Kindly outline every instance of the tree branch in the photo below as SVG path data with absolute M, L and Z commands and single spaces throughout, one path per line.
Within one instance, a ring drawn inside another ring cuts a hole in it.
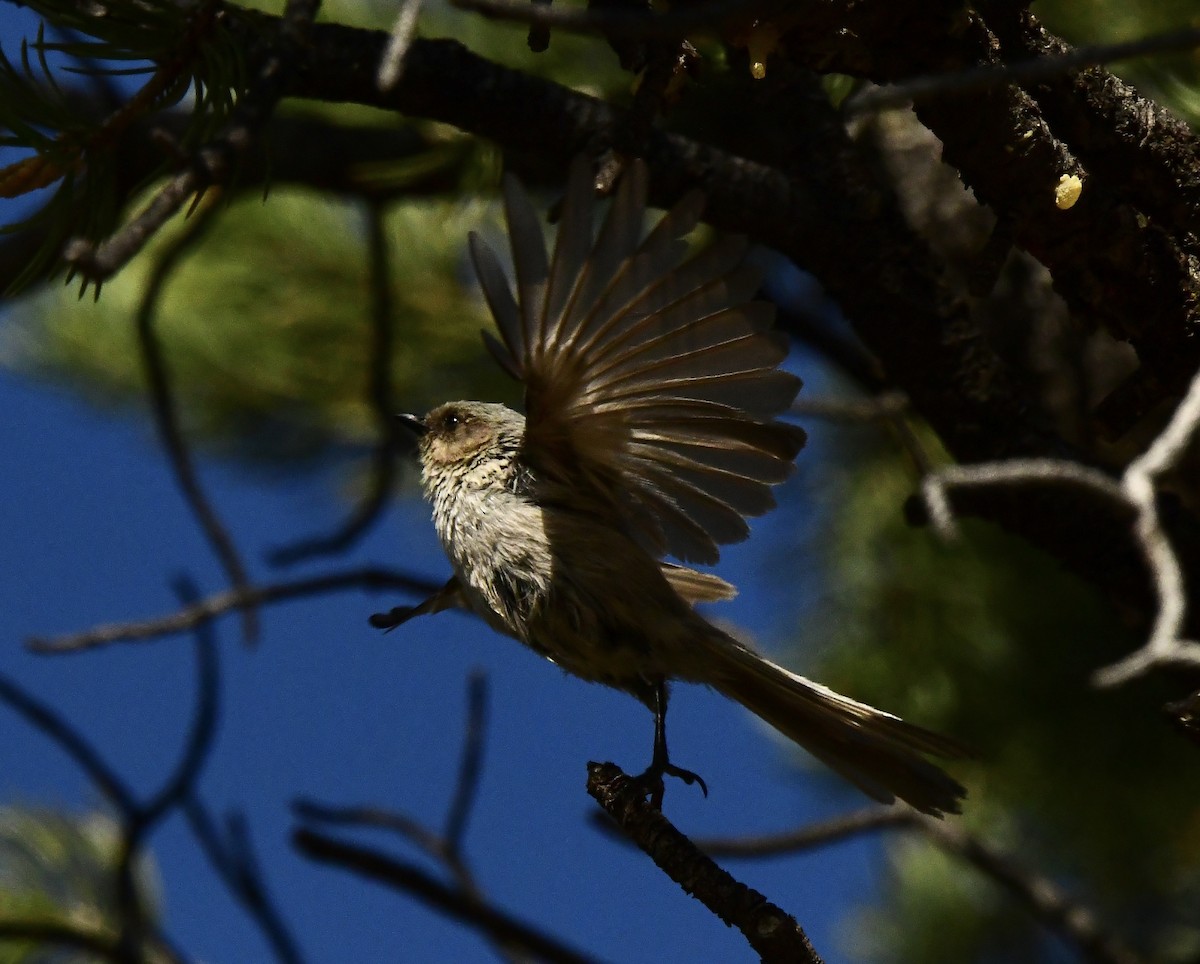
M 333 864 L 358 875 L 409 894 L 448 917 L 480 931 L 501 944 L 520 947 L 544 960 L 566 964 L 589 964 L 593 959 L 501 911 L 444 884 L 416 866 L 392 859 L 369 849 L 342 842 L 311 829 L 300 828 L 293 832 L 293 843 L 302 854 L 318 862 Z
M 395 477 L 395 452 L 398 439 L 391 387 L 393 351 L 395 339 L 390 264 L 383 202 L 376 200 L 367 205 L 367 239 L 371 309 L 370 314 L 371 345 L 367 355 L 370 360 L 367 399 L 375 419 L 377 437 L 372 458 L 371 479 L 367 495 L 341 527 L 330 535 L 311 537 L 276 550 L 269 555 L 274 565 L 289 565 L 314 556 L 334 554 L 347 550 L 370 529 L 388 504 Z
M 118 642 L 143 641 L 188 631 L 222 614 L 249 606 L 256 606 L 353 588 L 368 590 L 398 589 L 427 596 L 441 587 L 433 582 L 394 571 L 367 567 L 283 582 L 253 585 L 244 590 L 230 590 L 215 594 L 169 615 L 148 620 L 102 625 L 80 633 L 48 638 L 35 637 L 26 642 L 29 649 L 42 653 L 76 652 Z
M 588 792 L 616 823 L 623 833 L 650 857 L 667 875 L 729 926 L 737 927 L 764 962 L 821 964 L 821 959 L 794 918 L 770 902 L 761 894 L 736 880 L 702 852 L 670 823 L 660 811 L 647 803 L 644 790 L 613 764 L 589 763 Z

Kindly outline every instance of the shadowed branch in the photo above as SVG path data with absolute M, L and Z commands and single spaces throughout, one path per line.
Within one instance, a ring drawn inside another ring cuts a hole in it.
M 821 964 L 821 959 L 794 918 L 770 902 L 761 894 L 736 880 L 701 851 L 669 822 L 661 811 L 646 802 L 644 789 L 612 763 L 588 765 L 588 792 L 616 823 L 620 830 L 689 894 L 699 900 L 727 925 L 737 927 L 764 962 Z

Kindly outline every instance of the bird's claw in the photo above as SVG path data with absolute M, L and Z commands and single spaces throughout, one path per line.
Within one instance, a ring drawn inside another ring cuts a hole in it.
M 653 764 L 645 771 L 634 779 L 649 799 L 650 804 L 656 809 L 661 809 L 665 791 L 664 776 L 669 776 L 679 779 L 687 785 L 699 785 L 705 797 L 709 796 L 705 780 L 694 772 L 667 762 Z
M 393 607 L 387 613 L 374 613 L 369 618 L 369 622 L 372 627 L 388 632 L 395 629 L 414 616 L 417 607 L 407 606 Z

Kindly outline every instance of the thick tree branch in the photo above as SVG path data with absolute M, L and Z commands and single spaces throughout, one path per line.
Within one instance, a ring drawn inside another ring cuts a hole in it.
M 609 815 L 625 835 L 649 856 L 667 875 L 729 926 L 737 927 L 764 962 L 779 964 L 821 964 L 821 959 L 794 918 L 770 902 L 761 894 L 736 880 L 702 852 L 670 823 L 659 809 L 647 803 L 645 790 L 612 763 L 589 763 L 588 792 Z
M 1135 345 L 1143 364 L 1138 404 L 1122 417 L 1110 417 L 1110 430 L 1121 431 L 1148 408 L 1152 399 L 1181 395 L 1200 358 L 1200 250 L 1195 233 L 1195 195 L 1200 183 L 1200 139 L 1166 111 L 1137 96 L 1105 70 L 1093 69 L 1030 85 L 1031 93 L 1013 85 L 920 99 L 914 110 L 944 145 L 943 159 L 959 171 L 965 183 L 1009 225 L 1013 239 L 1045 265 L 1074 315 L 1089 328 L 1101 328 Z M 815 68 L 855 74 L 880 83 L 903 82 L 916 71 L 927 74 L 1002 68 L 1005 62 L 1066 54 L 1068 45 L 1046 33 L 1034 17 L 1013 4 L 990 3 L 964 14 L 959 4 L 940 0 L 910 10 L 906 5 L 806 3 L 809 13 L 785 39 L 792 57 Z M 1080 176 L 1084 187 L 1078 203 L 1063 210 L 1055 204 L 1055 188 L 1064 174 Z

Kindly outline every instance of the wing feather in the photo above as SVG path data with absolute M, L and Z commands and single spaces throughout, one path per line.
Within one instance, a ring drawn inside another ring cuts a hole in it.
M 590 163 L 585 155 L 579 155 L 572 163 L 568 179 L 551 268 L 551 272 L 540 333 L 543 344 L 547 349 L 558 345 L 551 334 L 552 329 L 557 335 L 556 320 L 565 317 L 569 304 L 583 277 L 588 255 L 593 245 L 594 180 Z
M 794 399 L 800 380 L 777 367 L 787 355 L 787 339 L 771 331 L 772 306 L 752 299 L 761 281 L 759 271 L 744 263 L 748 242 L 739 236 L 721 237 L 689 258 L 684 239 L 697 225 L 705 203 L 698 191 L 688 194 L 643 237 L 649 174 L 641 162 L 630 163 L 598 232 L 593 231 L 595 205 L 592 169 L 584 158 L 572 163 L 554 252 L 548 257 L 535 211 L 514 178 L 505 179 L 504 194 L 516 274 L 516 300 L 494 254 L 475 236 L 470 251 L 502 340 L 488 339 L 488 347 L 505 369 L 525 381 L 527 424 L 524 457 L 550 486 L 559 486 L 596 511 L 603 511 L 651 552 L 687 561 L 716 562 L 720 546 L 746 538 L 747 518 L 767 512 L 775 503 L 770 487 L 790 475 L 804 432 L 775 419 Z M 686 599 L 722 598 L 733 588 L 719 580 L 664 563 L 664 572 Z
M 520 369 L 520 362 L 527 355 L 527 344 L 522 329 L 520 312 L 505 275 L 494 252 L 478 235 L 473 232 L 468 237 L 469 252 L 487 302 L 514 363 Z
M 549 270 L 544 240 L 538 217 L 530 201 L 515 177 L 508 175 L 504 178 L 503 187 L 506 217 L 509 224 L 524 344 L 528 350 L 542 344 L 543 338 L 541 327 Z
M 586 319 L 611 282 L 625 260 L 636 250 L 643 225 L 647 187 L 647 174 L 644 165 L 632 165 L 622 180 L 589 256 L 580 279 L 577 296 L 559 321 L 563 330 L 575 328 Z M 554 343 L 562 343 L 560 335 L 553 339 Z
M 675 333 L 642 345 L 614 361 L 595 367 L 589 388 L 595 390 L 627 384 L 668 378 L 677 373 L 686 373 L 694 375 L 715 374 L 730 370 L 774 369 L 787 355 L 786 338 L 750 331 L 697 349 L 688 347 L 690 332 L 683 332 L 684 337 L 676 337 Z M 722 335 L 727 331 L 726 319 L 721 319 Z
M 690 603 L 720 601 L 734 598 L 737 594 L 735 587 L 719 577 L 662 561 L 661 568 L 664 576 L 679 595 Z

